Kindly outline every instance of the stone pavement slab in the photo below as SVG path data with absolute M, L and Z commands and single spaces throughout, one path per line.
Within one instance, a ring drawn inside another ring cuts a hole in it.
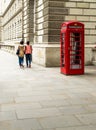
M 1 112 L 0 113 L 0 121 L 2 121 L 6 120 L 4 121 L 9 120 L 15 120 L 16 119 L 16 115 L 15 111 L 9 111 L 7 112 L 3 111 Z
M 60 128 L 56 128 L 56 130 L 96 130 L 96 126 L 95 125 L 93 126 L 88 125 L 90 126 L 82 126 L 72 127 Z
M 36 119 L 28 119 L 26 120 L 13 120 L 7 121 L 3 122 L 5 121 L 1 122 L 0 123 L 0 130 L 34 130 L 32 129 L 37 130 L 42 130 L 42 128 L 39 123 Z
M 62 127 L 75 126 L 82 125 L 82 123 L 79 123 L 81 122 L 74 117 L 76 116 L 57 116 L 53 117 L 49 117 L 43 118 L 39 120 L 41 124 L 43 127 L 44 128 L 57 128 Z

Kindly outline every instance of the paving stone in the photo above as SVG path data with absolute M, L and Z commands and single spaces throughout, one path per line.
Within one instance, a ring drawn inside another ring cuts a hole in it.
M 39 120 L 34 119 L 30 119 L 26 120 L 24 118 L 23 122 L 24 126 L 22 127 L 27 128 L 24 130 L 28 130 L 26 129 L 29 128 L 39 130 L 40 129 L 41 130 L 42 128 L 42 127 L 38 121 Z
M 82 126 L 70 127 L 60 128 L 56 128 L 56 130 L 96 130 L 96 126 L 95 125 L 93 126 Z
M 57 100 L 47 101 L 47 100 L 39 103 L 44 107 L 57 107 L 71 105 L 66 101 L 68 100 Z
M 71 126 L 76 126 L 81 125 L 80 121 L 78 120 L 73 116 L 54 116 L 56 117 L 52 117 L 39 119 L 40 122 L 44 129 L 45 128 L 55 128 L 62 127 L 60 128 L 64 127 Z
M 84 107 L 90 112 L 95 112 L 96 114 L 96 104 L 90 104 Z
M 10 111 L 12 112 L 9 111 L 7 112 L 0 112 L 0 121 L 2 121 L 6 120 L 4 121 L 8 120 L 12 120 L 16 119 L 16 115 L 14 111 Z
M 80 105 L 89 104 L 93 104 L 94 102 L 93 98 L 70 98 L 72 99 L 68 99 L 70 104 L 75 105 Z
M 62 111 L 62 114 L 66 115 L 79 114 L 85 113 L 83 114 L 90 112 L 87 110 L 82 106 L 80 106 L 74 105 L 76 106 L 72 106 L 60 107 L 59 109 L 61 113 Z
M 56 108 L 45 108 L 41 109 L 37 109 L 25 110 L 17 110 L 17 112 L 16 110 L 17 116 L 18 119 L 22 119 L 25 118 L 23 119 L 28 118 L 37 118 L 48 117 L 56 115 L 61 115 L 60 111 Z
M 34 130 L 32 129 L 38 130 L 42 130 L 42 128 L 38 121 L 35 119 L 29 119 L 27 120 L 18 120 L 8 121 L 4 121 L 0 122 L 0 130 Z
M 56 130 L 54 129 L 41 129 L 44 130 Z M 31 130 L 35 130 L 37 129 L 33 129 Z
M 16 110 L 20 110 L 24 109 L 22 110 L 27 109 L 40 108 L 41 108 L 41 107 L 40 103 L 32 102 L 34 103 L 26 103 L 14 104 L 16 103 L 12 104 L 2 104 L 1 107 L 1 111 L 8 111 Z
M 0 97 L 0 104 L 10 103 L 14 103 L 14 98 L 12 97 Z
M 76 115 L 77 118 L 84 124 L 89 124 L 87 125 L 96 124 L 96 113 L 87 113 L 89 114 L 84 114 Z
M 67 95 L 59 94 L 54 94 L 56 95 L 51 95 L 52 99 L 57 100 L 61 99 L 62 100 L 67 99 L 69 97 Z
M 23 90 L 18 92 L 18 96 L 31 96 L 35 95 L 36 96 L 49 95 L 49 92 L 44 90 L 41 91 L 37 89 L 37 90 L 30 89 L 28 90 L 29 89 L 24 90 L 26 89 Z
M 28 96 L 24 97 L 16 97 L 15 100 L 16 103 L 28 102 L 32 102 L 36 101 L 37 102 L 47 100 L 52 100 L 52 99 L 49 95 L 47 96 L 43 95 L 45 96 L 37 96 L 33 95 L 35 96 L 30 96 L 26 97 Z

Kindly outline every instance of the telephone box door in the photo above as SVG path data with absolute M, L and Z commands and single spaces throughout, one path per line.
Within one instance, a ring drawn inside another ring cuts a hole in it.
M 84 42 L 83 44 L 84 38 L 84 33 L 81 31 L 82 32 L 78 31 L 79 32 L 75 31 L 69 31 L 69 35 L 68 33 L 69 38 L 68 51 L 69 66 L 68 64 L 69 71 L 68 69 L 69 74 L 83 74 L 84 72 Z

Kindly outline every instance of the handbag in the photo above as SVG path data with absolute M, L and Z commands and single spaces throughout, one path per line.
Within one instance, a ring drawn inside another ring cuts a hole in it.
M 19 49 L 17 49 L 16 54 L 17 55 L 19 55 Z

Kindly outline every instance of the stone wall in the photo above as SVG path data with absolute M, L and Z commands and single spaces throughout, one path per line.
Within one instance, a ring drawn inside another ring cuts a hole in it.
M 88 44 L 93 44 L 95 43 L 96 29 L 96 0 L 79 0 L 81 1 L 75 0 L 70 0 L 69 2 L 65 2 L 65 8 L 66 6 L 69 10 L 69 14 L 65 16 L 65 21 L 70 20 L 77 20 L 84 23 L 85 25 L 85 43 Z
M 2 16 L 0 16 L 0 43 L 2 40 Z
M 84 23 L 85 27 L 85 64 L 92 64 L 92 52 L 93 54 L 92 48 L 95 46 L 96 42 L 96 0 L 58 0 L 60 1 L 54 0 L 37 0 L 36 3 L 36 13 L 35 11 L 36 19 L 36 26 L 35 39 L 34 50 L 35 50 L 33 54 L 33 61 L 39 64 L 46 66 L 59 66 L 60 60 L 60 30 L 61 24 L 62 22 L 76 20 L 80 22 Z M 58 57 L 54 56 L 57 55 Z
M 69 11 L 68 15 L 66 15 L 64 19 L 65 21 L 72 20 L 77 20 L 83 23 L 84 23 L 85 27 L 85 62 L 86 66 L 88 64 L 92 64 L 92 52 L 93 54 L 92 48 L 95 46 L 96 42 L 96 0 L 68 0 L 70 1 L 66 1 L 65 4 L 65 9 L 66 7 Z
M 40 64 L 44 66 L 60 66 L 60 28 L 61 24 L 64 20 L 64 15 L 67 14 L 68 14 L 68 9 L 64 8 L 64 4 L 65 2 L 61 0 L 58 1 L 54 0 L 55 1 L 49 0 L 37 0 L 36 3 L 36 7 L 35 16 L 36 14 L 35 23 L 36 23 L 35 30 L 35 42 L 33 48 L 34 49 L 33 54 L 33 62 Z

